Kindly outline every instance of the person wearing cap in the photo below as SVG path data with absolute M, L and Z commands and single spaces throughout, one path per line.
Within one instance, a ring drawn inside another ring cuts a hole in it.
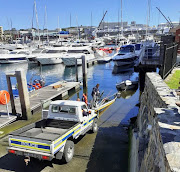
M 93 89 L 91 94 L 93 99 L 92 100 L 92 106 L 95 107 L 97 106 L 97 102 L 100 95 L 99 86 L 99 84 L 96 84 L 96 85 Z

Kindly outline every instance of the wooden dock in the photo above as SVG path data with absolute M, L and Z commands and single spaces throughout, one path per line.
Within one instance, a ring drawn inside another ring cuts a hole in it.
M 37 112 L 42 109 L 42 105 L 44 104 L 44 105 L 48 106 L 51 100 L 62 99 L 68 98 L 71 93 L 74 93 L 80 89 L 80 83 L 78 82 L 72 82 L 60 81 L 58 82 L 42 88 L 38 90 L 33 91 L 29 93 L 30 104 L 30 108 L 32 113 L 33 114 Z M 17 98 L 13 101 L 15 101 L 16 112 L 19 114 L 22 114 L 20 102 L 19 98 Z M 6 110 L 6 106 L 2 105 L 0 105 L 0 114 L 8 112 Z M 8 104 L 9 108 L 9 112 L 12 113 L 11 105 L 10 103 Z M 56 86 L 60 88 L 53 88 L 53 86 Z
M 8 118 L 7 114 L 2 115 L 4 114 L 0 114 L 0 128 L 2 128 L 9 124 L 13 122 L 17 119 L 17 116 L 10 115 Z

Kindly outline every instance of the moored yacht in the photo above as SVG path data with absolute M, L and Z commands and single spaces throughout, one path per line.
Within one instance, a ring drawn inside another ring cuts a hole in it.
M 118 53 L 113 56 L 112 60 L 113 60 L 115 65 L 118 66 L 128 65 L 133 64 L 136 58 L 137 58 L 135 53 L 135 49 L 134 45 L 125 45 L 121 47 Z
M 52 48 L 46 51 L 48 52 L 40 54 L 37 58 L 36 56 L 36 60 L 42 65 L 45 65 L 58 64 L 62 63 L 62 58 L 67 51 L 67 48 L 65 47 L 60 47 L 56 48 Z
M 62 57 L 63 63 L 67 66 L 75 66 L 76 60 L 77 58 L 77 65 L 82 65 L 82 62 L 81 58 L 83 55 L 87 57 L 86 58 L 87 62 L 91 60 L 95 59 L 95 54 L 91 47 L 87 46 L 83 46 L 85 47 L 70 47 L 67 52 L 68 53 L 64 54 L 63 59 Z
M 23 63 L 27 62 L 27 59 L 25 54 L 0 54 L 0 64 L 4 64 L 19 63 Z

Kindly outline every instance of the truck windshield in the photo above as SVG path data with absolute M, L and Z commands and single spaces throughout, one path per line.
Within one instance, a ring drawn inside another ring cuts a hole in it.
M 69 106 L 65 105 L 61 106 L 53 105 L 52 108 L 52 113 L 66 113 L 74 115 L 73 114 L 75 115 L 76 113 L 76 107 Z

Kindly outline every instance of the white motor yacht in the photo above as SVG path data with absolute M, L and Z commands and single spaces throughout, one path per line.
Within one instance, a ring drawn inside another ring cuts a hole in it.
M 115 65 L 118 66 L 128 65 L 133 64 L 136 58 L 137 58 L 135 53 L 135 49 L 134 45 L 125 45 L 121 47 L 118 53 L 113 56 L 112 60 L 113 60 Z
M 57 48 L 53 47 L 55 48 L 51 48 L 45 53 L 41 54 L 37 57 L 36 58 L 37 61 L 42 65 L 47 65 L 58 64 L 62 63 L 62 57 L 64 57 L 64 55 L 67 51 L 67 47 L 55 47 Z
M 139 43 L 134 45 L 135 47 L 135 53 L 138 58 L 141 54 L 142 52 L 142 44 Z
M 28 62 L 28 63 L 33 64 L 37 64 L 38 63 L 37 58 L 38 57 L 42 55 L 40 54 L 43 54 L 47 52 L 47 49 L 43 48 L 39 48 L 34 50 L 33 49 L 32 53 L 27 56 Z
M 153 59 L 159 58 L 160 54 L 160 47 L 157 43 L 152 40 L 147 40 L 143 42 L 142 45 L 142 53 L 140 54 L 139 61 L 141 63 L 143 63 L 144 59 L 148 60 L 149 59 L 153 60 L 151 59 L 155 58 Z
M 95 59 L 95 54 L 91 47 L 87 46 L 83 46 L 85 47 L 69 47 L 68 52 L 65 54 L 64 55 L 62 59 L 64 64 L 67 66 L 75 66 L 76 60 L 77 58 L 77 65 L 82 65 L 82 62 L 81 57 L 84 55 L 86 58 L 87 62 L 91 60 Z
M 27 57 L 26 56 L 28 55 L 22 54 L 0 54 L 0 64 L 6 64 L 19 63 L 23 63 L 27 62 Z

